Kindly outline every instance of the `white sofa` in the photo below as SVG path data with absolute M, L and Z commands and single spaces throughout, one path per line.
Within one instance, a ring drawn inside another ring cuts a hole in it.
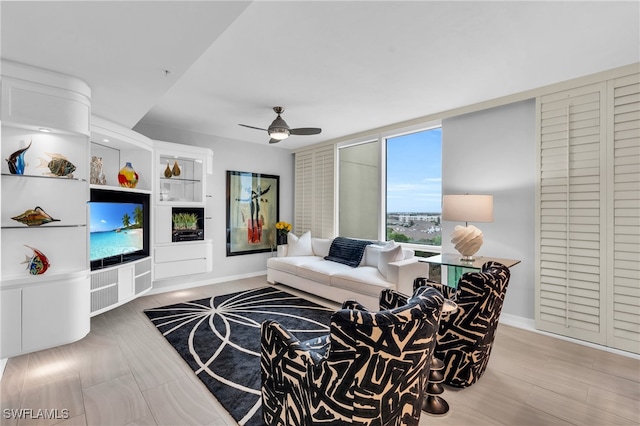
M 272 284 L 279 283 L 340 303 L 348 299 L 354 299 L 370 309 L 377 310 L 379 305 L 379 293 L 386 288 L 394 289 L 408 295 L 413 293 L 413 282 L 416 277 L 429 275 L 427 264 L 418 261 L 413 250 L 402 247 L 394 243 L 376 243 L 366 246 L 361 262 L 355 267 L 325 259 L 330 250 L 333 239 L 310 238 L 310 234 L 306 233 L 298 239 L 295 235 L 289 233 L 289 245 L 279 246 L 278 257 L 269 258 L 267 262 L 267 281 Z

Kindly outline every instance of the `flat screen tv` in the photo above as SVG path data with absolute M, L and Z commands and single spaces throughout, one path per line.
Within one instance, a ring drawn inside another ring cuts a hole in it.
M 148 256 L 149 226 L 149 198 L 147 194 L 128 193 L 91 189 L 91 200 L 89 204 L 90 252 L 91 269 L 93 270 L 128 262 Z

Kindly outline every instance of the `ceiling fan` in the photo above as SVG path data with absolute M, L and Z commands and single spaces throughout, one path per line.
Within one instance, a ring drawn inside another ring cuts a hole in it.
M 269 143 L 271 144 L 280 142 L 281 140 L 285 139 L 291 135 L 313 135 L 321 133 L 321 128 L 297 128 L 291 129 L 285 121 L 281 117 L 281 115 L 284 111 L 284 107 L 277 106 L 272 108 L 277 115 L 276 118 L 267 129 L 260 128 L 243 124 L 238 124 L 241 126 L 253 129 L 267 131 L 270 137 Z

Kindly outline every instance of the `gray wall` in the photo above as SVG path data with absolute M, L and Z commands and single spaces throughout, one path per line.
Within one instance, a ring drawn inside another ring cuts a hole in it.
M 534 319 L 534 308 L 535 192 L 536 175 L 535 110 L 535 100 L 529 100 L 443 120 L 443 194 L 494 194 L 494 223 L 473 223 L 484 233 L 484 243 L 477 255 L 517 259 L 523 261 L 511 269 L 512 274 L 502 313 Z M 454 227 L 461 223 L 443 222 L 443 252 L 456 253 L 449 238 Z
M 211 148 L 214 152 L 213 161 L 213 174 L 207 176 L 207 193 L 210 197 L 207 204 L 207 213 L 212 219 L 206 222 L 207 237 L 213 239 L 213 273 L 159 281 L 154 283 L 154 288 L 160 291 L 185 284 L 187 280 L 200 282 L 205 281 L 214 282 L 236 277 L 252 276 L 266 271 L 266 260 L 272 253 L 261 253 L 226 257 L 226 171 L 231 170 L 270 174 L 280 176 L 280 219 L 293 224 L 294 163 L 292 151 L 267 144 L 263 145 L 190 132 L 140 122 L 134 130 L 154 140 L 164 141 Z

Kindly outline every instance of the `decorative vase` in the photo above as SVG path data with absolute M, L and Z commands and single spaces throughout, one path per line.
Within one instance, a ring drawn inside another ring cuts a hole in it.
M 130 162 L 126 162 L 126 164 L 120 171 L 118 175 L 118 181 L 121 187 L 131 188 L 135 188 L 138 182 L 138 175 L 133 168 Z
M 177 160 L 176 160 L 173 166 L 172 171 L 173 176 L 179 176 L 181 173 L 181 171 L 178 163 Z
M 287 236 L 287 234 L 278 232 L 277 235 L 277 245 L 283 245 L 288 243 Z
M 172 171 L 168 161 L 167 160 L 167 165 L 164 171 L 164 177 L 167 178 L 171 178 L 173 174 L 172 175 Z
M 103 162 L 102 157 L 92 156 L 91 160 L 90 175 L 90 184 L 106 185 L 106 177 L 103 171 Z

